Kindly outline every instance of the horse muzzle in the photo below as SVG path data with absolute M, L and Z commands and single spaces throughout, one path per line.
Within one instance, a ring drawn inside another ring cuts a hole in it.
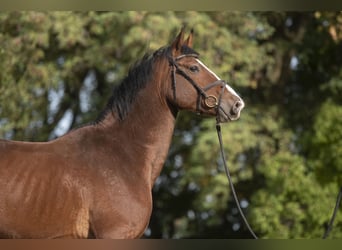
M 218 108 L 218 121 L 221 123 L 225 123 L 231 121 L 237 120 L 240 116 L 240 114 L 245 105 L 242 99 L 240 98 L 234 102 L 233 105 L 226 104 L 223 100 Z

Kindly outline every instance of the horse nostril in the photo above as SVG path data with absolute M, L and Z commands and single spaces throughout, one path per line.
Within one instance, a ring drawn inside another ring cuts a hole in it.
M 237 113 L 242 109 L 243 105 L 242 101 L 236 101 L 233 106 L 234 111 Z
M 242 101 L 238 100 L 239 101 L 236 101 L 233 105 L 231 109 L 230 114 L 233 117 L 238 117 L 241 110 L 244 106 L 244 103 Z

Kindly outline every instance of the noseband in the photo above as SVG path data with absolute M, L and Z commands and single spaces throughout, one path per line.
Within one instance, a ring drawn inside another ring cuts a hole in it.
M 218 80 L 214 82 L 210 83 L 203 88 L 196 83 L 189 75 L 180 68 L 177 62 L 181 59 L 185 57 L 191 57 L 198 58 L 198 54 L 185 54 L 179 56 L 175 58 L 169 57 L 169 60 L 171 68 L 172 76 L 172 84 L 174 100 L 176 100 L 176 72 L 182 76 L 195 88 L 198 93 L 197 105 L 196 110 L 197 113 L 201 113 L 201 102 L 203 97 L 204 103 L 206 108 L 210 109 L 215 108 L 217 117 L 217 119 L 219 114 L 218 109 L 220 107 L 222 96 L 225 90 L 226 82 L 222 80 Z M 220 86 L 221 90 L 219 96 L 217 97 L 214 95 L 209 95 L 205 92 L 216 86 Z

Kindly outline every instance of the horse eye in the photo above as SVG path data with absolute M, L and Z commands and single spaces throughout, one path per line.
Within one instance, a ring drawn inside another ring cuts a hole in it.
M 198 72 L 199 71 L 199 67 L 195 65 L 191 66 L 189 68 L 191 72 Z

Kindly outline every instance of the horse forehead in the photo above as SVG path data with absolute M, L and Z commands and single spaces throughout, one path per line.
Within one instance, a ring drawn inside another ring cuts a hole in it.
M 215 73 L 205 65 L 202 61 L 197 58 L 196 57 L 196 61 L 204 68 L 211 74 L 217 79 L 215 80 L 221 80 L 217 75 L 216 73 Z

